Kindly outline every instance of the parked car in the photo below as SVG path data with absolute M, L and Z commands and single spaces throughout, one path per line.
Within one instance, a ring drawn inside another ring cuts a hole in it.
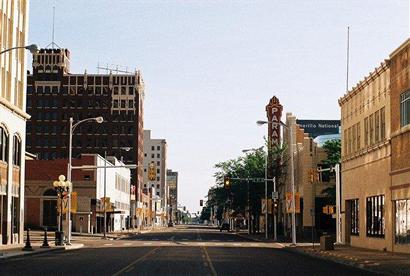
M 224 231 L 222 230 L 227 230 L 229 233 L 230 227 L 229 223 L 225 223 L 227 222 L 223 223 L 222 224 L 220 227 L 220 232 Z

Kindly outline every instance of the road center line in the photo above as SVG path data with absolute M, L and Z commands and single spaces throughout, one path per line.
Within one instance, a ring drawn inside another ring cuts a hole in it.
M 217 274 L 211 260 L 207 251 L 206 247 L 202 246 L 202 248 L 205 254 L 207 262 L 208 262 L 209 267 L 211 271 L 211 275 L 213 276 L 217 276 Z
M 139 262 L 143 261 L 143 260 L 151 255 L 152 255 L 159 249 L 158 247 L 153 249 L 144 255 L 132 262 L 128 265 L 116 273 L 112 275 L 115 276 L 117 276 L 125 272 L 131 268 L 136 264 Z

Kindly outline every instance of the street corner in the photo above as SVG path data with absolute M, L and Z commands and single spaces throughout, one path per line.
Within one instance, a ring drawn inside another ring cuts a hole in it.
M 74 243 L 70 245 L 65 245 L 65 250 L 75 250 L 80 249 L 84 247 L 84 244 L 80 243 Z

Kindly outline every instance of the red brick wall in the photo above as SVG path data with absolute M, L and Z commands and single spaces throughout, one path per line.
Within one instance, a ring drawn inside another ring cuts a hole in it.
M 400 95 L 404 92 L 410 89 L 409 59 L 410 57 L 410 40 L 407 44 L 390 58 L 390 75 L 391 105 L 391 133 L 393 134 L 401 129 L 400 122 Z M 406 168 L 410 168 L 410 132 L 406 132 L 398 136 L 392 137 L 391 143 L 392 159 L 391 157 L 392 167 L 392 171 Z
M 25 225 L 41 225 L 40 220 L 40 199 L 36 198 L 26 198 L 25 201 Z

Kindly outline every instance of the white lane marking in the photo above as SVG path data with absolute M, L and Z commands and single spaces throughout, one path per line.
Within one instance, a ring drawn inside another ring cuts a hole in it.
M 202 246 L 206 244 L 204 242 L 200 242 L 200 243 L 197 244 L 200 245 Z
M 236 243 L 232 244 L 235 246 L 240 246 L 240 244 Z
M 112 243 L 108 243 L 103 245 L 108 246 L 112 245 Z
M 170 243 L 168 242 L 162 242 L 159 244 L 164 245 L 170 245 Z
M 128 243 L 123 243 L 124 246 L 132 245 L 132 243 L 130 242 L 126 242 Z
M 152 243 L 150 242 L 144 242 L 143 245 L 152 245 Z

